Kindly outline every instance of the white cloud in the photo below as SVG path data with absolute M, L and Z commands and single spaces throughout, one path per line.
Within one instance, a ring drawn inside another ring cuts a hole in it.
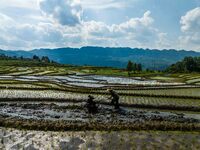
M 155 26 L 159 20 L 155 20 L 156 23 L 154 25 L 154 17 L 152 16 L 150 11 L 146 11 L 142 17 L 133 18 L 117 24 L 111 24 L 113 20 L 117 20 L 103 15 L 107 12 L 116 13 L 118 9 L 122 13 L 121 18 L 126 8 L 131 7 L 136 7 L 136 4 L 141 0 L 0 0 L 0 48 L 11 49 L 30 49 L 42 47 L 79 47 L 88 45 L 105 46 L 118 46 L 135 47 L 167 49 L 171 48 L 200 50 L 200 7 L 191 10 L 181 17 L 180 24 L 180 28 L 181 34 L 178 32 L 174 34 L 172 33 L 165 33 L 158 30 Z M 139 14 L 145 10 L 141 9 L 140 13 L 135 13 L 133 10 L 134 15 Z M 101 19 L 110 23 L 101 22 Z M 90 19 L 96 17 L 95 21 Z M 82 18 L 87 18 L 87 21 L 86 21 Z M 81 15 L 88 15 L 84 17 Z
M 81 19 L 82 9 L 79 1 L 77 0 L 45 0 L 41 0 L 39 4 L 42 11 L 45 15 L 51 17 L 56 20 L 62 25 L 64 25 L 73 26 L 81 23 Z
M 40 22 L 37 24 L 20 24 L 16 22 L 11 18 L 5 15 L 1 15 L 4 19 L 1 20 L 1 24 L 5 24 L 5 27 L 0 30 L 2 34 L 1 38 L 5 41 L 0 43 L 1 46 L 5 47 L 6 44 L 9 49 L 8 43 L 13 42 L 12 46 L 16 42 L 25 44 L 24 45 L 20 44 L 15 44 L 21 48 L 30 49 L 34 48 L 43 47 L 56 47 L 69 46 L 74 47 L 78 46 L 78 47 L 87 45 L 106 46 L 119 46 L 142 47 L 153 47 L 156 41 L 159 37 L 159 31 L 151 26 L 154 20 L 150 15 L 149 10 L 140 18 L 133 18 L 124 23 L 118 24 L 108 25 L 102 22 L 91 21 L 85 22 L 83 21 L 81 24 L 72 26 L 67 26 L 60 24 L 56 24 L 50 21 L 48 22 Z M 10 26 L 6 26 L 9 22 Z
M 37 0 L 23 0 L 23 3 L 22 0 L 1 0 L 0 3 L 0 8 L 13 7 L 23 8 L 30 9 L 38 9 L 37 4 Z
M 198 7 L 194 9 L 187 12 L 186 15 L 181 17 L 181 21 L 180 22 L 182 26 L 181 27 L 182 32 L 183 32 L 193 33 L 200 32 L 200 7 Z
M 15 23 L 13 19 L 6 15 L 0 13 L 0 28 L 2 28 L 10 26 L 14 23 Z
M 181 25 L 181 30 L 183 34 L 183 35 L 179 37 L 180 43 L 180 47 L 186 48 L 188 49 L 192 49 L 199 50 L 200 48 L 200 7 L 198 7 L 189 11 L 183 16 L 182 16 L 180 21 Z
M 142 17 L 134 18 L 122 23 L 109 25 L 103 22 L 91 21 L 87 21 L 82 20 L 82 9 L 79 0 L 38 0 L 38 6 L 42 12 L 40 15 L 31 15 L 31 21 L 34 17 L 35 22 L 33 23 L 28 21 L 23 23 L 17 21 L 19 20 L 0 13 L 0 33 L 1 31 L 0 40 L 1 40 L 0 45 L 3 48 L 10 49 L 30 49 L 44 47 L 79 47 L 88 45 L 105 46 L 117 46 L 134 47 L 155 48 L 159 42 L 163 39 L 160 35 L 160 31 L 153 26 L 154 20 L 152 16 L 150 11 L 145 12 Z M 106 4 L 115 2 L 122 3 L 123 1 L 108 0 Z
M 49 23 L 38 23 L 37 25 L 27 24 L 20 24 L 13 19 L 5 15 L 1 14 L 0 15 L 1 19 L 0 20 L 1 27 L 0 28 L 1 36 L 0 34 L 1 44 L 0 42 L 1 47 L 8 49 L 10 48 L 15 49 L 23 48 L 26 49 L 31 49 L 36 47 L 41 46 L 41 47 L 49 45 L 53 46 L 53 44 L 55 44 L 62 41 L 63 40 L 63 36 L 62 29 L 53 24 Z
M 159 33 L 158 35 L 158 39 L 160 39 L 156 41 L 156 48 L 161 49 L 174 49 L 176 44 L 177 45 L 178 45 L 178 41 L 174 40 L 174 41 L 169 38 L 167 33 Z
M 130 43 L 132 43 L 131 47 L 135 46 L 135 47 L 139 46 L 140 47 L 153 47 L 156 41 L 159 37 L 159 31 L 156 29 L 152 27 L 152 25 L 154 21 L 152 17 L 150 15 L 150 11 L 148 11 L 144 13 L 143 17 L 139 18 L 133 18 L 129 20 L 126 22 L 120 24 L 106 25 L 105 23 L 99 22 L 94 21 L 84 22 L 84 35 L 86 35 L 86 38 L 91 39 L 98 39 L 97 41 L 101 40 L 106 42 L 107 44 L 109 40 L 112 46 L 114 42 L 118 47 L 119 45 L 123 46 L 127 46 L 127 43 L 130 47 Z M 109 46 L 111 45 L 107 45 L 105 46 Z
M 90 9 L 100 9 L 115 8 L 121 8 L 125 6 L 124 2 L 120 0 L 91 0 L 93 1 L 89 0 L 82 0 L 81 3 L 83 6 L 83 8 Z

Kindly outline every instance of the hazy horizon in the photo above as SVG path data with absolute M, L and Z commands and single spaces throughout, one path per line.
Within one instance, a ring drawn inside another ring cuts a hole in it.
M 88 45 L 89 46 L 85 45 L 87 46 L 75 47 L 41 47 L 30 49 L 4 49 L 0 48 L 0 50 L 7 51 L 24 51 L 29 52 L 27 51 L 41 50 L 50 49 L 48 50 L 64 49 L 68 49 L 66 48 L 73 49 L 78 49 L 90 47 L 99 48 L 110 48 L 110 49 L 114 48 L 118 48 L 125 49 L 125 48 L 130 49 L 135 49 L 150 50 L 150 51 L 153 50 L 163 51 L 168 50 L 183 51 L 187 51 L 188 52 L 192 51 L 193 52 L 197 52 L 199 53 L 200 51 L 188 49 L 175 49 L 171 48 L 167 49 L 163 48 L 163 49 L 154 48 L 150 48 L 134 47 L 116 47 L 112 46 L 114 47 L 104 46 L 106 47 L 102 46 L 98 46 L 92 45 L 94 46 Z

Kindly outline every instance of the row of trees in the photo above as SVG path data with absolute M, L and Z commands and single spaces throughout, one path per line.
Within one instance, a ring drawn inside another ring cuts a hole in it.
M 0 54 L 0 60 L 13 60 L 19 59 L 21 58 L 17 58 L 16 56 L 11 57 L 13 56 L 7 56 L 4 54 Z
M 56 62 L 50 60 L 47 56 L 43 56 L 40 58 L 39 56 L 35 55 L 31 58 L 25 58 L 22 56 L 19 57 L 15 56 L 8 56 L 4 54 L 0 54 L 0 60 L 22 60 L 35 61 L 45 63 L 55 63 L 56 65 Z
M 178 63 L 173 64 L 165 70 L 166 72 L 175 73 L 187 73 L 196 72 L 200 72 L 200 57 L 185 57 L 182 61 L 176 62 Z M 127 69 L 129 76 L 131 72 L 141 72 L 143 69 L 141 64 L 138 64 L 133 62 L 129 60 L 126 68 L 126 71 Z M 146 72 L 148 70 L 147 68 Z
M 32 59 L 36 61 L 42 62 L 45 63 L 56 63 L 52 61 L 50 61 L 50 59 L 46 56 L 42 56 L 40 60 L 40 57 L 36 56 L 38 55 L 34 55 Z
M 181 72 L 187 73 L 196 72 L 200 72 L 200 57 L 186 57 L 181 61 L 176 63 L 167 68 L 166 72 L 167 70 L 167 72 L 180 73 L 178 72 L 183 73 Z
M 128 72 L 133 72 L 131 71 L 136 72 L 134 71 L 141 72 L 142 70 L 142 66 L 139 62 L 139 64 L 133 62 L 129 60 L 127 66 L 127 68 L 126 68 Z

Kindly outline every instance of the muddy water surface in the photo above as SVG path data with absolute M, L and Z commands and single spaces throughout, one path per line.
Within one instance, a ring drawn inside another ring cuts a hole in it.
M 115 110 L 112 106 L 100 104 L 97 114 L 89 114 L 85 108 L 85 103 L 79 103 L 81 102 L 75 103 L 70 102 L 62 103 L 49 103 L 45 102 L 41 103 L 37 102 L 33 103 L 21 102 L 13 103 L 15 102 L 5 103 L 1 102 L 0 105 L 0 115 L 1 115 L 13 118 L 29 119 L 48 120 L 59 120 L 72 121 L 74 120 L 83 122 L 87 122 L 91 120 L 104 123 L 109 122 L 121 122 L 126 123 L 148 121 L 163 121 L 182 122 L 186 122 L 191 123 L 200 122 L 200 118 L 195 115 L 190 114 L 190 115 L 182 113 L 183 114 L 179 114 L 171 112 L 162 112 L 146 110 L 142 110 L 131 108 L 121 107 L 121 110 Z

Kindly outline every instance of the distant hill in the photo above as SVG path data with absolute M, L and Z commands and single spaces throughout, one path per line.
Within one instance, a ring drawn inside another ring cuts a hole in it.
M 23 67 L 27 67 L 27 66 L 31 67 L 35 67 L 40 66 L 40 67 L 51 66 L 63 66 L 63 65 L 49 59 L 48 57 L 44 56 L 43 55 L 40 59 L 38 56 L 34 55 L 33 57 L 29 58 L 21 57 L 23 56 L 18 57 L 15 55 L 11 56 L 11 55 L 9 56 L 5 54 L 4 54 L 5 52 L 3 51 L 3 55 L 1 51 L 0 56 L 0 66 L 8 66 Z
M 29 51 L 8 51 L 0 50 L 0 53 L 3 53 L 10 56 L 14 56 L 21 57 L 19 56 L 28 57 L 32 57 L 33 55 L 42 56 L 48 56 L 50 59 L 63 64 L 81 65 L 102 66 L 113 67 L 124 68 L 129 60 L 142 64 L 144 68 L 155 69 L 157 69 L 161 70 L 166 68 L 172 64 L 183 59 L 184 57 L 189 56 L 195 57 L 196 56 L 200 56 L 200 52 L 188 51 L 180 50 L 182 51 L 170 50 L 157 50 L 155 49 L 151 50 L 147 49 L 131 48 L 113 48 L 93 47 L 84 47 L 80 48 L 69 48 L 47 49 L 40 49 Z

